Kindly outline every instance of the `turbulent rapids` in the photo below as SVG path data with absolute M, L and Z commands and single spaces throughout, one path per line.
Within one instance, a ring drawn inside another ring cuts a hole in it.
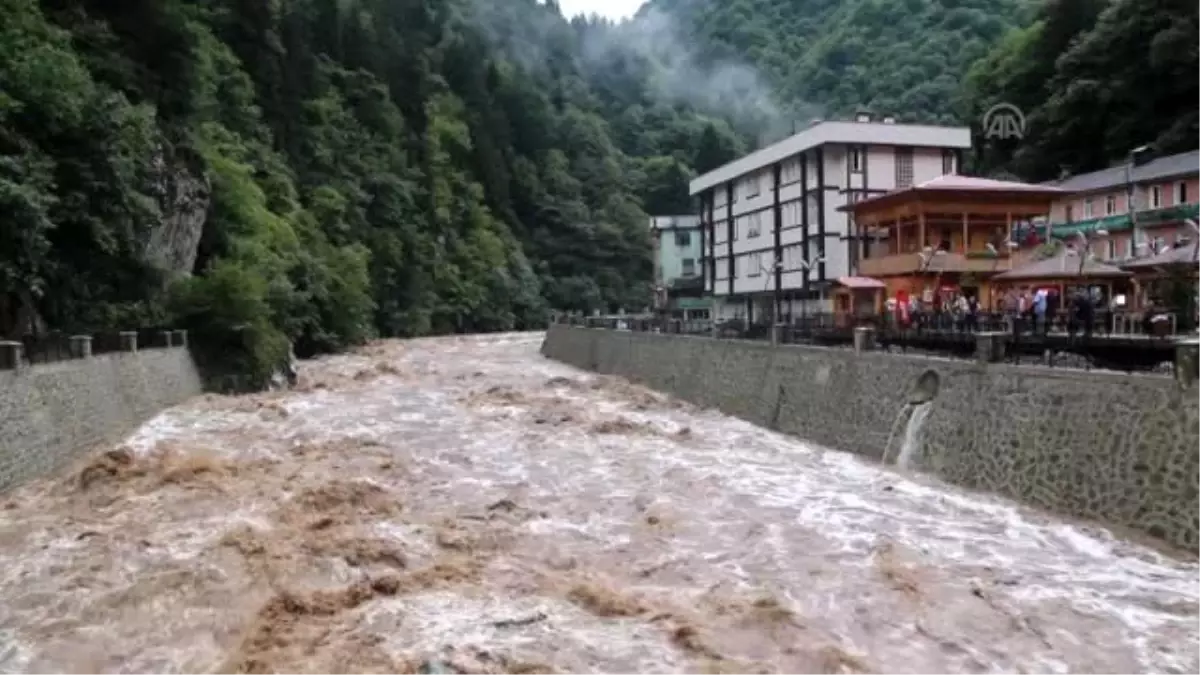
M 1197 672 L 1198 566 L 1090 526 L 1071 523 L 790 439 L 610 378 L 584 374 L 538 356 L 539 334 L 379 342 L 357 352 L 305 364 L 295 390 L 242 397 L 203 397 L 161 414 L 117 447 L 101 448 L 72 470 L 0 496 L 0 671 L 141 672 L 415 672 L 420 668 L 480 672 Z

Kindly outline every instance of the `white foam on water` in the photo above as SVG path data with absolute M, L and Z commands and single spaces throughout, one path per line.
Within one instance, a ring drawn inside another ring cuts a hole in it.
M 649 395 L 635 399 L 619 385 L 540 358 L 536 333 L 406 341 L 383 357 L 344 355 L 302 365 L 301 374 L 330 379 L 329 389 L 271 395 L 284 416 L 196 403 L 169 410 L 140 427 L 124 444 L 143 456 L 163 441 L 211 449 L 233 458 L 271 458 L 301 486 L 332 480 L 365 482 L 394 492 L 403 506 L 398 516 L 375 517 L 367 531 L 399 543 L 411 560 L 427 561 L 441 554 L 433 534 L 442 521 L 467 515 L 486 523 L 488 505 L 507 498 L 529 513 L 511 515 L 512 549 L 501 549 L 481 582 L 371 601 L 361 608 L 362 623 L 380 629 L 396 655 L 426 657 L 445 647 L 471 645 L 582 670 L 679 672 L 697 668 L 660 628 L 640 618 L 598 618 L 549 591 L 516 585 L 540 577 L 598 574 L 632 592 L 652 591 L 705 615 L 703 601 L 713 591 L 749 594 L 768 588 L 807 624 L 827 631 L 814 641 L 833 639 L 880 671 L 1006 671 L 1065 672 L 1111 669 L 1196 672 L 1198 566 L 1126 540 L 1098 526 L 1072 523 L 995 497 L 960 490 L 920 475 L 902 475 L 859 457 L 808 444 L 710 411 L 697 410 Z M 153 578 L 157 570 L 193 567 L 217 580 L 237 577 L 214 553 L 225 533 L 245 525 L 267 532 L 273 511 L 297 488 L 287 481 L 277 495 L 237 487 L 208 501 L 186 490 L 129 495 L 94 522 L 58 528 L 62 512 L 77 508 L 53 485 L 31 488 L 28 504 L 0 514 L 0 671 L 81 668 L 57 642 L 41 636 L 56 619 L 30 598 L 60 598 L 59 612 L 83 612 L 100 597 L 67 590 L 71 582 L 130 589 Z M 124 669 L 193 670 L 214 667 L 232 645 L 204 632 L 193 637 L 169 628 L 130 635 L 117 623 L 99 622 L 75 633 L 73 640 L 124 662 Z M 155 612 L 177 610 L 180 631 L 208 622 L 249 622 L 253 616 L 210 617 L 203 601 L 170 595 Z M 146 550 L 113 543 L 119 558 L 90 562 L 85 526 L 108 538 L 134 531 L 152 543 Z M 880 558 L 892 550 L 902 574 L 911 574 L 918 597 L 898 590 Z M 498 629 L 490 622 L 540 612 L 548 618 L 517 629 Z M 312 465 L 292 451 L 325 441 L 338 444 Z M 357 383 L 355 374 L 375 364 L 381 357 L 398 371 Z M 347 582 L 362 573 L 331 559 L 329 584 Z M 759 644 L 742 657 L 763 659 L 786 671 L 782 655 Z M 597 433 L 594 425 L 617 419 L 636 425 L 624 433 Z M 510 402 L 486 397 L 495 385 L 522 395 Z M 721 616 L 710 614 L 712 633 L 730 633 Z M 187 512 L 164 500 L 196 500 Z M 542 410 L 568 411 L 565 422 Z M 390 456 L 394 472 L 379 467 Z

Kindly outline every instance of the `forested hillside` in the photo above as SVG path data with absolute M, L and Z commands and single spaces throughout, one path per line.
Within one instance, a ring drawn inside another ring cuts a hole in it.
M 964 84 L 962 115 L 967 119 L 979 119 L 992 104 L 1003 100 L 1018 106 L 1026 113 L 1027 135 L 1018 143 L 998 144 L 979 143 L 977 157 L 980 171 L 1002 170 L 1029 180 L 1053 180 L 1065 174 L 1094 170 L 1124 161 L 1132 149 L 1150 143 L 1160 155 L 1193 150 L 1198 146 L 1198 114 L 1200 58 L 1200 5 L 1193 0 L 1048 0 L 1039 6 L 1032 24 L 1007 34 L 988 56 L 973 65 Z
M 901 120 L 978 125 L 986 110 L 1000 101 L 1017 105 L 1027 115 L 1027 137 L 1019 141 L 996 145 L 977 137 L 973 170 L 1037 181 L 1100 168 L 1125 159 L 1131 149 L 1151 142 L 1159 153 L 1179 152 L 1197 147 L 1198 56 L 1198 4 L 1193 0 L 650 0 L 642 12 L 644 22 L 677 25 L 681 39 L 707 60 L 743 59 L 758 67 L 783 104 L 830 118 L 846 118 L 862 106 L 878 114 L 892 113 Z
M 1153 140 L 1164 153 L 1197 145 L 1197 6 L 1195 0 L 652 0 L 631 23 L 565 20 L 553 2 L 512 0 L 0 0 L 0 335 L 21 335 L 31 330 L 96 331 L 160 324 L 189 328 L 203 359 L 256 384 L 284 358 L 290 341 L 302 355 L 334 350 L 377 336 L 536 327 L 549 309 L 637 310 L 649 303 L 651 266 L 646 214 L 691 211 L 686 181 L 815 116 L 842 117 L 863 106 L 907 120 L 973 123 L 996 101 L 1016 103 L 1029 114 L 1029 137 L 1007 148 L 980 143 L 975 168 L 1033 179 L 1098 168 Z
M 781 101 L 805 102 L 829 118 L 848 116 L 861 106 L 908 121 L 953 122 L 961 79 L 972 62 L 986 55 L 994 43 L 1010 29 L 1025 24 L 1035 0 L 650 0 L 642 14 L 664 13 L 681 26 L 689 41 L 695 42 L 702 59 L 747 59 L 761 69 L 776 89 Z
M 0 270 L 0 330 L 13 335 L 36 329 L 91 331 L 164 323 L 187 327 L 211 364 L 258 382 L 285 356 L 289 339 L 302 354 L 336 349 L 370 337 L 539 326 L 547 309 L 639 309 L 648 303 L 651 273 L 646 210 L 683 210 L 692 166 L 720 164 L 744 149 L 730 125 L 652 92 L 647 65 L 614 53 L 584 53 L 614 26 L 565 21 L 556 9 L 527 0 L 475 4 L 467 0 L 43 0 L 0 0 Z

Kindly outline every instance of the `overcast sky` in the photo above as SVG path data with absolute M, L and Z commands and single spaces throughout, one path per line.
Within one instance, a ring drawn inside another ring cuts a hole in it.
M 569 18 L 579 14 L 597 14 L 614 19 L 626 18 L 632 16 L 645 0 L 559 0 L 559 5 L 564 15 Z

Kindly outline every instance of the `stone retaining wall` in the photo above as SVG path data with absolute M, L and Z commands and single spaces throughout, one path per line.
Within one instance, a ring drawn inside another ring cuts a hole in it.
M 0 492 L 54 470 L 99 444 L 116 442 L 160 411 L 201 393 L 201 380 L 187 347 L 170 347 L 123 353 L 113 353 L 12 370 L 0 370 Z
M 1186 390 L 1171 378 L 992 364 L 844 350 L 632 332 L 553 325 L 541 349 L 545 356 L 591 371 L 622 376 L 679 397 L 825 446 L 880 459 L 897 418 L 911 409 L 910 402 L 932 394 L 932 407 L 923 429 L 919 467 L 957 485 L 999 493 L 1040 508 L 1138 530 L 1182 547 L 1196 549 L 1200 527 L 1197 476 L 1200 465 L 1200 395 L 1194 385 Z

